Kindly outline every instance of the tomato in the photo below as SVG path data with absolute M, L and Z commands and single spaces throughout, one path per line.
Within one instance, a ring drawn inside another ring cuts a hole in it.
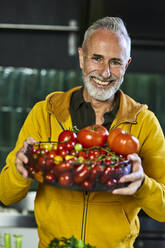
M 93 185 L 92 183 L 93 182 L 88 179 L 87 179 L 83 181 L 81 185 L 82 188 L 86 190 L 91 190 Z
M 58 150 L 58 156 L 59 154 L 62 158 L 66 158 L 64 157 L 66 156 L 70 153 L 69 152 L 68 150 L 60 150 L 59 152 Z
M 51 173 L 47 173 L 45 176 L 45 181 L 51 183 L 53 183 L 55 180 L 55 175 Z
M 112 178 L 108 180 L 106 184 L 107 187 L 110 188 L 114 186 L 118 183 L 116 179 L 114 178 Z
M 113 174 L 114 170 L 114 167 L 108 166 L 106 167 L 105 167 L 104 171 L 100 179 L 101 184 L 102 183 L 106 183 L 110 178 Z
M 54 158 L 57 154 L 56 150 L 53 149 L 49 151 L 47 156 L 50 158 Z
M 61 186 L 66 187 L 70 185 L 71 181 L 71 173 L 70 172 L 66 172 L 62 174 L 58 177 L 58 182 Z
M 54 158 L 54 163 L 57 164 L 63 161 L 63 159 L 60 155 L 56 155 Z
M 54 159 L 52 158 L 46 157 L 45 160 L 45 169 L 48 171 L 52 169 L 54 165 Z
M 75 146 L 76 142 L 71 140 L 69 140 L 64 144 L 66 145 L 66 149 L 70 151 L 73 150 L 74 146 Z
M 100 125 L 96 124 L 93 125 L 89 126 L 88 126 L 80 130 L 77 135 L 78 142 L 82 144 L 83 146 L 87 148 L 87 147 L 98 146 L 102 146 L 106 143 L 108 135 L 109 134 L 106 128 Z
M 61 132 L 58 138 L 58 142 L 66 142 L 70 140 L 72 141 L 76 141 L 77 137 L 76 133 L 72 132 L 74 131 L 69 130 L 65 130 Z
M 81 167 L 81 165 L 77 168 L 76 169 L 75 174 L 73 180 L 75 184 L 78 184 L 83 182 L 89 175 L 90 171 L 86 165 L 84 164 L 83 163 Z
M 98 158 L 99 154 L 100 156 L 100 151 L 95 149 L 91 150 L 90 150 L 88 154 L 88 159 L 94 160 L 94 159 Z
M 85 151 L 81 151 L 78 153 L 78 157 L 81 157 L 85 159 L 87 158 L 87 153 Z
M 56 164 L 55 168 L 56 166 L 56 171 L 59 172 L 63 172 L 67 171 L 72 170 L 73 166 L 71 162 L 67 161 L 64 161 L 64 162 L 57 164 Z
M 78 143 L 74 146 L 74 149 L 77 151 L 82 151 L 83 147 L 82 148 L 82 144 Z
M 67 150 L 66 145 L 66 143 L 59 143 L 57 147 L 57 153 L 62 150 Z
M 93 181 L 100 175 L 100 169 L 98 165 L 96 164 L 95 164 L 91 167 L 90 172 L 89 178 L 92 182 Z
M 107 142 L 109 146 L 112 150 L 118 154 L 126 155 L 134 153 L 137 153 L 140 145 L 138 139 L 132 135 L 127 133 L 127 132 L 119 128 L 118 128 L 111 130 L 108 137 Z

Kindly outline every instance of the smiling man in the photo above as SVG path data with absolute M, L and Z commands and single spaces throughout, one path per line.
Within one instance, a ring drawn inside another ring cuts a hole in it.
M 107 111 L 113 110 L 115 103 L 115 94 L 121 85 L 122 84 L 125 72 L 131 60 L 129 50 L 130 52 L 130 42 L 127 43 L 126 38 L 120 33 L 114 33 L 106 28 L 99 28 L 94 31 L 89 37 L 85 37 L 83 48 L 79 48 L 80 67 L 81 67 L 83 73 L 84 85 L 85 85 L 83 95 L 85 102 L 91 102 L 92 106 L 96 113 L 96 124 L 103 124 L 104 120 L 103 114 Z M 127 35 L 125 28 L 125 35 Z M 129 42 L 129 37 L 127 39 Z
M 6 164 L 0 175 L 0 201 L 7 205 L 13 204 L 25 197 L 31 184 L 31 179 L 28 179 L 28 173 L 23 164 L 29 162 L 25 154 L 28 144 L 32 144 L 36 141 L 54 140 L 57 141 L 62 129 L 70 129 L 75 125 L 80 129 L 86 126 L 94 124 L 101 124 L 109 130 L 116 127 L 122 128 L 129 133 L 139 139 L 140 145 L 138 154 L 130 154 L 126 157 L 133 162 L 132 171 L 129 175 L 123 176 L 120 180 L 122 183 L 129 182 L 127 187 L 116 189 L 111 192 L 83 192 L 54 187 L 43 183 L 39 184 L 35 201 L 35 216 L 38 227 L 39 241 L 39 248 L 47 248 L 51 240 L 55 237 L 59 238 L 64 237 L 70 238 L 73 234 L 77 239 L 81 239 L 99 248 L 132 248 L 135 240 L 139 232 L 139 225 L 138 214 L 141 208 L 151 217 L 159 221 L 165 221 L 165 141 L 163 133 L 159 123 L 154 114 L 149 110 L 147 106 L 136 102 L 119 89 L 123 81 L 126 70 L 131 61 L 130 53 L 131 47 L 131 41 L 123 21 L 117 17 L 107 17 L 98 20 L 86 31 L 82 47 L 78 49 L 79 54 L 80 66 L 82 70 L 84 85 L 83 87 L 77 87 L 66 92 L 54 92 L 48 96 L 45 100 L 40 102 L 35 105 L 29 114 L 20 132 L 16 146 L 12 152 L 7 156 Z

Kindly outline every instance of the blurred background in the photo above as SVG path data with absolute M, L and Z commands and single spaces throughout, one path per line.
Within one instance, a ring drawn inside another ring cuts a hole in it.
M 48 93 L 58 90 L 67 90 L 75 86 L 82 84 L 81 73 L 78 58 L 77 49 L 82 43 L 84 32 L 89 25 L 95 20 L 104 16 L 118 16 L 122 18 L 126 25 L 129 33 L 132 39 L 132 62 L 128 69 L 122 88 L 128 94 L 136 100 L 147 104 L 152 111 L 154 111 L 160 122 L 165 133 L 164 94 L 165 96 L 165 30 L 164 26 L 165 20 L 165 5 L 163 1 L 159 0 L 155 1 L 105 0 L 51 0 L 47 1 L 43 0 L 38 1 L 32 0 L 23 1 L 19 0 L 12 1 L 8 0 L 1 0 L 0 9 L 0 171 L 4 165 L 6 157 L 9 152 L 14 146 L 20 129 L 29 111 L 36 102 L 45 98 Z M 148 218 L 142 212 L 141 216 L 142 224 L 142 229 L 140 237 L 135 247 L 156 247 L 156 242 L 159 242 L 159 248 L 165 247 L 165 239 L 164 226 Z M 35 191 L 36 187 L 35 182 L 30 190 Z

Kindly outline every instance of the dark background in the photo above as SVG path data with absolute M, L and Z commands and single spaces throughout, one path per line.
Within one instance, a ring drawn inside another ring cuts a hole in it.
M 43 30 L 0 28 L 0 66 L 7 66 L 41 68 L 47 68 L 66 69 L 79 68 L 77 54 L 69 55 L 68 48 L 69 36 L 74 33 L 75 41 L 75 48 L 81 45 L 82 40 L 85 29 L 94 21 L 98 18 L 105 16 L 120 16 L 125 22 L 132 40 L 132 63 L 129 68 L 129 72 L 156 73 L 164 73 L 165 41 L 165 30 L 164 26 L 165 20 L 165 5 L 163 0 L 152 1 L 112 0 L 51 0 L 47 1 L 43 0 L 38 1 L 34 0 L 29 0 L 25 1 L 17 0 L 13 1 L 9 0 L 1 0 L 0 13 L 0 23 L 14 24 L 47 25 L 53 25 L 68 26 L 71 20 L 75 20 L 77 23 L 78 30 L 73 32 L 65 31 L 45 31 Z
M 124 84 L 131 96 L 139 101 L 147 103 L 159 118 L 165 130 L 164 99 L 165 59 L 165 6 L 164 1 L 160 0 L 155 1 L 141 0 L 136 1 L 130 0 L 31 0 L 1 0 L 0 5 L 0 126 L 1 130 L 0 135 L 0 158 L 1 166 L 5 165 L 5 159 L 8 153 L 14 145 L 20 128 L 28 112 L 34 103 L 44 97 L 53 90 L 66 90 L 78 82 L 80 78 L 78 70 L 79 66 L 77 52 L 77 48 L 81 45 L 85 29 L 94 21 L 104 16 L 118 16 L 122 18 L 126 25 L 129 33 L 132 39 L 132 62 L 128 69 L 129 74 Z M 164 223 L 160 223 L 149 218 L 141 210 L 140 214 L 141 228 L 140 235 L 135 245 L 136 248 L 153 248 L 157 247 L 161 248 L 165 248 L 165 228 Z M 77 28 L 71 31 L 67 30 L 71 21 L 74 21 Z M 18 24 L 32 25 L 23 27 L 19 28 Z M 46 24 L 50 29 L 44 30 Z M 59 30 L 51 30 L 53 26 Z M 14 26 L 9 26 L 9 24 L 17 24 Z M 5 28 L 2 24 L 8 24 Z M 43 25 L 40 27 L 35 25 Z

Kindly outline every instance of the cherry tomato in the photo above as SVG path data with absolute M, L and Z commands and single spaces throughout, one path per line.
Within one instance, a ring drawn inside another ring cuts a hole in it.
M 71 181 L 71 173 L 70 172 L 66 172 L 62 174 L 58 177 L 58 182 L 61 186 L 66 187 L 70 185 Z
M 64 157 L 67 156 L 69 153 L 69 151 L 64 149 L 65 150 L 59 150 L 58 152 L 58 156 L 59 154 L 62 158 L 66 158 Z
M 53 149 L 49 151 L 47 155 L 49 158 L 53 158 L 57 155 L 57 151 Z
M 66 145 L 66 143 L 59 143 L 57 147 L 57 153 L 62 150 L 67 150 Z
M 92 181 L 88 179 L 87 179 L 83 181 L 81 185 L 82 188 L 86 190 L 91 190 L 93 185 Z
M 40 170 L 44 169 L 45 165 L 45 156 L 41 157 L 39 157 L 35 165 L 35 170 L 36 172 Z
M 102 175 L 100 179 L 101 184 L 102 183 L 106 183 L 110 178 L 111 177 L 114 170 L 114 167 L 110 166 L 106 166 Z
M 98 165 L 96 164 L 92 166 L 90 170 L 89 180 L 90 179 L 92 181 L 94 181 L 100 174 L 100 169 Z
M 32 165 L 28 166 L 27 169 L 30 177 L 31 175 L 33 177 L 35 173 L 34 166 Z
M 51 173 L 47 173 L 45 176 L 45 181 L 51 183 L 53 183 L 55 180 L 55 175 Z
M 76 143 L 74 143 L 76 142 L 72 140 L 68 140 L 65 144 L 67 150 L 71 151 L 74 147 Z
M 74 179 L 73 178 L 74 182 L 74 183 L 79 184 L 83 182 L 89 175 L 90 171 L 86 165 L 84 163 L 83 166 L 84 164 L 83 168 L 78 172 L 78 170 L 76 174 L 75 172 Z
M 106 143 L 108 135 L 109 134 L 106 128 L 100 125 L 96 124 L 93 125 L 89 126 L 88 126 L 80 130 L 77 135 L 78 142 L 82 144 L 85 147 L 99 146 L 103 146 Z
M 88 155 L 87 154 L 85 151 L 81 151 L 78 153 L 78 157 L 82 157 L 82 158 L 86 159 Z
M 54 165 L 54 159 L 52 158 L 46 157 L 45 160 L 45 169 L 48 171 L 52 169 Z
M 71 162 L 69 161 L 65 161 L 61 163 L 55 165 L 57 173 L 58 172 L 63 172 L 67 171 L 72 170 L 73 166 Z
M 106 183 L 106 185 L 109 189 L 110 188 L 114 186 L 118 183 L 116 179 L 114 178 L 109 179 Z
M 127 155 L 133 153 L 137 153 L 140 145 L 139 146 L 139 142 L 137 138 L 130 134 L 129 134 L 123 130 L 118 128 L 111 130 L 108 137 L 107 142 L 109 146 L 112 150 L 118 154 Z
M 100 155 L 100 151 L 95 149 L 94 150 L 90 150 L 88 154 L 88 158 L 92 160 L 96 158 Z
M 66 142 L 70 140 L 75 141 L 76 141 L 77 137 L 76 133 L 72 132 L 74 131 L 69 130 L 65 130 L 61 132 L 58 138 L 58 142 Z
M 78 143 L 74 146 L 74 149 L 77 151 L 82 151 L 83 147 L 82 144 Z
M 56 155 L 54 158 L 54 163 L 57 164 L 63 161 L 63 159 L 60 155 Z

